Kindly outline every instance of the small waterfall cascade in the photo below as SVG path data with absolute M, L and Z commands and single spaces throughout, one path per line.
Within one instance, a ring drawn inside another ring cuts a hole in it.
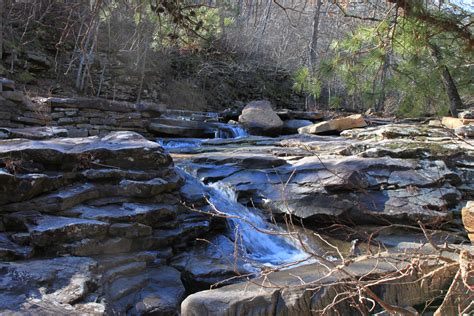
M 282 228 L 267 221 L 258 209 L 250 209 L 238 202 L 235 191 L 229 186 L 222 182 L 217 182 L 206 185 L 193 176 L 193 170 L 183 166 L 178 167 L 186 181 L 191 181 L 200 186 L 214 210 L 227 219 L 229 238 L 233 239 L 239 247 L 240 255 L 250 261 L 259 265 L 278 266 L 300 262 L 308 263 L 307 259 L 311 256 L 303 250 L 299 240 L 291 236 Z M 157 142 L 169 152 L 184 152 L 199 148 L 205 140 L 201 139 L 161 139 Z M 216 131 L 216 138 L 237 138 L 249 136 L 240 125 L 218 123 Z
M 240 138 L 248 136 L 247 132 L 244 128 L 237 124 L 225 124 L 223 123 L 218 125 L 216 130 L 215 133 L 215 138 L 225 139 L 234 138 Z
M 236 239 L 242 251 L 242 255 L 261 264 L 273 266 L 282 265 L 306 260 L 309 256 L 302 248 L 298 240 L 290 238 L 283 229 L 271 223 L 267 222 L 258 210 L 252 210 L 237 202 L 237 197 L 232 188 L 221 182 L 216 182 L 209 185 L 205 186 L 209 201 L 218 212 L 227 217 L 230 237 Z

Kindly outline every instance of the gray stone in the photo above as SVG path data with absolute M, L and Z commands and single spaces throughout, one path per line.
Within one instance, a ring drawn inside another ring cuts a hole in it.
M 110 226 L 109 229 L 109 235 L 113 236 L 130 238 L 134 238 L 139 237 L 148 236 L 152 234 L 152 227 L 138 223 L 133 223 L 129 224 L 125 223 L 118 223 Z
M 474 119 L 474 109 L 471 108 L 471 109 L 466 110 L 460 113 L 459 114 L 459 118 L 464 119 Z
M 21 246 L 15 243 L 10 239 L 8 235 L 4 233 L 0 233 L 0 260 L 6 261 L 10 261 L 31 258 L 33 254 L 33 248 L 26 246 Z
M 2 94 L 3 97 L 9 100 L 16 102 L 23 102 L 25 101 L 25 97 L 23 93 L 20 91 L 3 91 Z
M 154 227 L 159 227 L 164 222 L 169 221 L 175 218 L 177 213 L 177 210 L 175 206 L 162 204 L 149 204 L 125 203 L 122 206 L 118 205 L 108 205 L 99 207 L 89 206 L 77 206 L 63 213 L 68 216 L 77 216 L 81 218 L 110 222 L 110 223 L 125 222 L 137 222 Z
M 461 127 L 455 129 L 455 134 L 466 138 L 474 138 L 474 125 L 465 125 Z
M 48 310 L 47 306 L 41 305 L 41 302 L 49 302 L 45 305 L 57 306 L 78 303 L 86 296 L 96 283 L 94 277 L 95 261 L 89 258 L 69 257 L 51 259 L 33 260 L 12 263 L 0 262 L 0 302 L 0 313 L 14 312 L 41 314 Z M 74 312 L 73 306 L 69 306 L 69 311 Z M 32 305 L 37 305 L 37 307 L 32 307 Z
M 53 216 L 40 216 L 42 217 L 32 219 L 32 222 L 27 223 L 29 233 L 31 236 L 31 240 L 34 245 L 43 247 L 64 242 L 69 242 L 86 238 L 99 238 L 106 235 L 109 225 L 103 222 L 92 220 L 74 218 Z

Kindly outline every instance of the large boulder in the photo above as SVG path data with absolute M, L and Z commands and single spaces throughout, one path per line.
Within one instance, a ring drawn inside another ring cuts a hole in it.
M 239 117 L 239 121 L 251 134 L 258 135 L 263 135 L 274 136 L 279 134 L 283 126 L 283 122 L 273 109 L 271 103 L 265 100 L 260 100 L 258 101 L 253 101 L 246 105 Z
M 359 114 L 353 115 L 346 117 L 318 123 L 311 125 L 299 128 L 298 131 L 301 134 L 316 134 L 332 132 L 341 132 L 348 129 L 359 128 L 367 126 L 363 116 Z

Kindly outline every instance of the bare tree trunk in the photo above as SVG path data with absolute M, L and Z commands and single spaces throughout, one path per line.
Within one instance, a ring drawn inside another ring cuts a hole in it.
M 263 23 L 259 37 L 256 44 L 255 53 L 258 54 L 259 54 L 261 46 L 261 44 L 263 40 L 265 31 L 266 31 L 267 24 L 270 16 L 271 6 L 273 2 L 272 0 L 268 0 L 267 6 L 266 6 L 263 19 Z
M 311 41 L 310 43 L 309 66 L 311 73 L 314 73 L 316 69 L 317 55 L 317 47 L 319 35 L 319 31 L 320 13 L 322 4 L 322 0 L 317 0 L 316 2 L 314 14 L 313 18 L 312 33 Z
M 389 67 L 390 63 L 390 50 L 385 53 L 380 82 L 381 87 L 380 94 L 380 95 L 377 102 L 375 110 L 378 112 L 383 110 L 385 102 L 386 94 L 385 96 L 386 81 Z
M 449 101 L 450 112 L 453 117 L 458 117 L 458 109 L 463 107 L 462 101 L 459 94 L 454 80 L 451 75 L 446 65 L 442 65 L 443 59 L 438 47 L 434 44 L 430 44 L 431 53 L 436 64 L 440 66 L 440 71 L 441 79 L 448 97 Z
M 309 47 L 309 53 L 308 64 L 311 77 L 315 74 L 318 55 L 317 52 L 317 47 L 319 35 L 319 29 L 320 15 L 322 4 L 322 0 L 317 0 L 315 6 L 314 14 L 313 19 L 312 32 L 311 41 Z M 311 96 L 307 94 L 305 99 L 305 106 L 307 111 L 311 107 L 315 107 L 315 96 Z

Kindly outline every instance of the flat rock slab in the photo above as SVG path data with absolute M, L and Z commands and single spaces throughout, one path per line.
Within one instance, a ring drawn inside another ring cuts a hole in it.
M 33 223 L 27 223 L 28 229 L 31 236 L 32 244 L 43 247 L 56 244 L 63 242 L 69 242 L 79 240 L 86 238 L 98 238 L 106 236 L 109 224 L 100 221 L 76 218 L 53 216 L 41 216 L 32 220 Z
M 69 184 L 71 181 L 62 175 L 58 174 L 53 174 L 51 175 L 39 173 L 21 174 L 14 175 L 4 169 L 0 169 L 0 205 L 15 202 L 25 201 L 43 193 L 56 190 Z
M 164 222 L 175 218 L 177 214 L 177 210 L 176 206 L 161 204 L 148 204 L 128 203 L 124 203 L 121 205 L 107 205 L 100 207 L 80 205 L 64 212 L 63 215 L 78 217 L 85 219 L 97 220 L 112 223 L 127 222 L 136 222 L 152 226 L 158 226 Z
M 52 126 L 50 127 L 39 127 L 17 128 L 0 128 L 0 133 L 5 133 L 7 138 L 24 138 L 32 140 L 39 140 L 52 138 L 59 137 L 68 137 L 68 130 L 61 128 Z
M 45 169 L 64 170 L 73 170 L 97 167 L 121 168 L 139 170 L 157 169 L 161 167 L 170 166 L 172 162 L 170 156 L 164 153 L 160 145 L 154 142 L 149 141 L 138 133 L 132 132 L 113 132 L 101 138 L 97 137 L 77 138 L 64 138 L 38 141 L 23 139 L 4 140 L 0 142 L 0 156 L 25 161 L 33 161 Z

